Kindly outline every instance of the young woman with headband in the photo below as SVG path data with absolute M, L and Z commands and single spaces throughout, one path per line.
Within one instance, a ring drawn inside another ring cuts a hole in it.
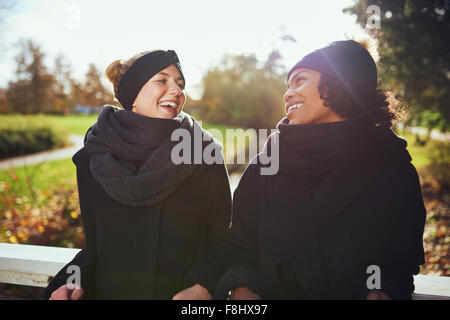
M 103 107 L 96 123 L 87 131 L 84 147 L 72 158 L 76 166 L 80 205 L 85 234 L 85 247 L 55 277 L 49 284 L 46 291 L 46 299 L 154 299 L 210 299 L 216 279 L 222 272 L 223 263 L 217 255 L 218 247 L 227 231 L 231 212 L 231 198 L 227 172 L 224 164 L 175 164 L 171 157 L 171 151 L 178 142 L 171 139 L 172 133 L 178 129 L 184 129 L 193 136 L 196 129 L 205 137 L 202 148 L 209 147 L 221 153 L 221 146 L 190 116 L 182 111 L 186 99 L 184 90 L 185 80 L 175 51 L 155 50 L 139 54 L 124 62 L 118 61 L 111 63 L 106 72 L 109 79 L 114 85 L 114 92 L 123 109 L 108 105 Z M 69 266 L 78 266 L 81 272 L 81 282 L 75 289 L 66 283 L 72 274 Z

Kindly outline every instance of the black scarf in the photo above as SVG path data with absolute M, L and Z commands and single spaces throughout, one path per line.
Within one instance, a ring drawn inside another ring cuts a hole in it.
M 308 182 L 313 189 L 318 187 L 331 171 L 337 167 L 343 165 L 348 166 L 360 164 L 376 164 L 400 162 L 410 162 L 411 158 L 406 148 L 407 144 L 406 140 L 396 135 L 388 128 L 381 126 L 377 126 L 365 116 L 359 116 L 345 121 L 328 123 L 293 125 L 289 125 L 288 118 L 283 118 L 277 126 L 276 137 L 270 137 L 277 141 L 279 149 L 280 173 L 292 174 L 300 176 Z M 270 148 L 270 141 L 265 145 Z
M 195 172 L 201 165 L 185 164 L 175 165 L 171 158 L 171 150 L 179 141 L 171 141 L 171 133 L 178 128 L 183 128 L 189 131 L 193 138 L 194 126 L 210 139 L 215 146 L 216 150 L 221 150 L 221 145 L 214 140 L 209 133 L 203 130 L 195 120 L 183 111 L 173 119 L 150 118 L 127 110 L 123 110 L 107 105 L 102 108 L 97 121 L 87 132 L 85 140 L 85 145 L 90 156 L 90 166 L 92 174 L 108 194 L 116 200 L 127 205 L 138 206 L 152 205 L 164 199 L 174 192 L 181 183 Z

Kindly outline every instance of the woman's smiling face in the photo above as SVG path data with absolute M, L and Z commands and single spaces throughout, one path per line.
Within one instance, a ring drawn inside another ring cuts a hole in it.
M 182 76 L 178 69 L 173 65 L 170 66 L 162 70 L 147 81 L 147 82 L 141 89 L 133 104 L 132 111 L 144 116 L 156 118 L 173 118 L 180 113 L 184 105 L 186 99 L 184 89 L 185 84 Z
M 331 108 L 327 107 L 323 104 L 324 100 L 320 98 L 320 94 L 318 89 L 320 78 L 320 73 L 309 69 L 299 68 L 294 70 L 288 80 L 288 89 L 282 98 L 285 102 L 285 111 L 290 124 L 307 124 L 342 121 L 345 119 L 337 115 Z

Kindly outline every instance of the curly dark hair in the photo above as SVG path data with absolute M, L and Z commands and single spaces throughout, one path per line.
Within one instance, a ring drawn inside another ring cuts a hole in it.
M 318 86 L 320 98 L 324 100 L 324 105 L 331 108 L 338 115 L 345 118 L 350 118 L 366 114 L 378 125 L 391 129 L 395 121 L 403 118 L 403 113 L 394 97 L 379 89 L 369 89 L 365 84 L 348 81 L 339 81 L 336 76 L 328 74 L 321 74 L 320 82 Z

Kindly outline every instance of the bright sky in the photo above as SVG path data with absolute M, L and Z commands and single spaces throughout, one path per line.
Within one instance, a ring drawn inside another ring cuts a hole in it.
M 135 53 L 152 49 L 174 49 L 179 56 L 187 82 L 187 93 L 199 99 L 199 85 L 203 76 L 209 68 L 217 64 L 225 54 L 255 53 L 258 59 L 265 60 L 272 49 L 278 49 L 283 57 L 283 64 L 287 70 L 304 55 L 332 41 L 345 39 L 346 35 L 360 37 L 365 33 L 355 23 L 357 17 L 342 13 L 342 9 L 353 4 L 352 0 L 323 1 L 319 0 L 302 1 L 298 0 L 255 1 L 245 0 L 126 0 L 19 0 L 16 10 L 8 19 L 7 32 L 2 33 L 8 49 L 0 59 L 0 86 L 5 87 L 8 81 L 13 79 L 15 63 L 13 58 L 17 53 L 12 45 L 20 38 L 33 38 L 47 55 L 46 65 L 52 68 L 55 55 L 62 52 L 71 63 L 73 75 L 79 80 L 83 79 L 89 63 L 93 62 L 103 71 L 113 60 L 132 57 Z M 291 34 L 298 42 L 282 41 L 279 37 L 285 34 Z

